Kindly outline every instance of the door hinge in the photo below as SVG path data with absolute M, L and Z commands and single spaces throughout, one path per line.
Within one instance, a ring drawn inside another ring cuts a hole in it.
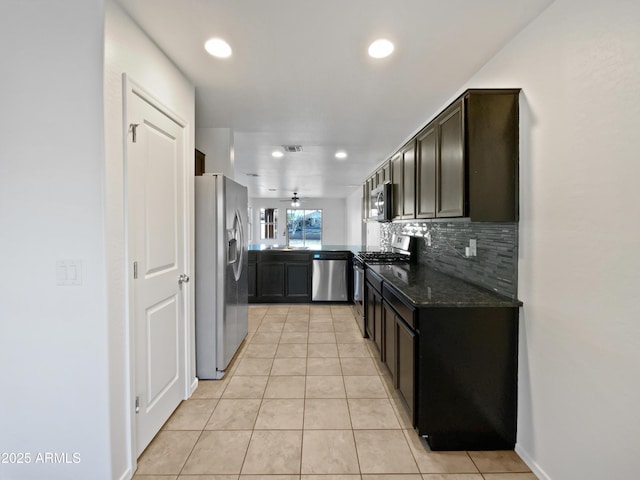
M 135 143 L 136 143 L 137 139 L 137 127 L 140 125 L 136 123 L 131 123 L 130 125 L 130 129 L 132 132 L 132 142 Z
M 137 261 L 134 261 L 133 266 L 133 278 L 136 279 L 138 278 L 138 265 Z
M 138 414 L 140 410 L 140 401 L 139 396 L 136 396 L 135 401 L 135 413 Z

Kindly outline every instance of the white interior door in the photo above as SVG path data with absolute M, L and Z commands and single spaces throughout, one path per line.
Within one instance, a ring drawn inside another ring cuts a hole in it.
M 128 83 L 126 102 L 126 123 L 129 127 L 127 142 L 127 173 L 129 244 L 129 261 L 135 266 L 131 289 L 132 295 L 132 359 L 134 363 L 135 421 L 135 442 L 137 456 L 141 453 L 181 401 L 183 395 L 185 354 L 184 347 L 186 286 L 184 282 L 185 264 L 184 174 L 185 170 L 184 128 Z

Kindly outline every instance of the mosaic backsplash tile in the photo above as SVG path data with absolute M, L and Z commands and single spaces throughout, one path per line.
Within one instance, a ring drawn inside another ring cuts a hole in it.
M 439 271 L 512 298 L 517 299 L 518 227 L 517 222 L 503 223 L 463 222 L 407 222 L 381 223 L 380 236 L 380 247 L 384 249 L 389 247 L 392 234 L 407 234 L 417 237 L 417 262 Z M 469 246 L 470 239 L 477 239 L 477 257 L 465 257 L 465 247 Z

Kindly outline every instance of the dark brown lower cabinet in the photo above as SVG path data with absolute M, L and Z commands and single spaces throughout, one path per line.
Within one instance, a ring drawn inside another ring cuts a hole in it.
M 383 305 L 381 351 L 381 358 L 391 372 L 394 385 L 406 405 L 407 410 L 418 433 L 426 437 L 432 450 L 511 450 L 515 447 L 517 402 L 518 307 L 433 307 L 412 305 L 406 297 L 384 282 L 382 286 Z
M 301 262 L 299 263 L 286 263 L 286 295 L 288 299 L 299 298 L 309 301 L 310 293 L 311 290 L 309 280 L 311 277 L 311 265 L 308 263 Z
M 382 301 L 383 309 L 382 321 L 384 328 L 384 347 L 382 350 L 382 360 L 386 365 L 390 372 L 394 380 L 394 385 L 397 389 L 396 354 L 397 354 L 396 341 L 396 317 L 387 303 Z
M 518 307 L 492 308 L 457 308 L 420 308 L 418 316 L 418 323 L 416 393 L 417 400 L 415 425 L 420 435 L 425 435 L 432 450 L 490 450 L 513 449 L 515 445 L 517 412 L 517 375 Z
M 276 261 L 261 261 L 257 266 L 258 297 L 263 301 L 276 300 L 284 301 L 286 293 L 285 284 L 285 263 Z
M 311 302 L 311 255 L 307 252 L 250 252 L 249 259 L 249 303 L 306 303 Z M 255 287 L 252 286 L 252 274 L 255 279 Z M 256 273 L 252 273 L 252 264 Z M 254 288 L 255 294 L 250 294 Z M 255 260 L 251 261 L 253 256 Z
M 407 408 L 410 417 L 414 422 L 415 404 L 415 373 L 416 349 L 415 345 L 416 333 L 413 327 L 415 319 L 415 309 L 402 301 L 400 296 L 384 285 L 383 290 L 384 322 L 385 326 L 384 353 L 383 360 L 392 374 L 394 386 L 399 392 Z
M 382 279 L 368 269 L 365 273 L 365 327 L 369 338 L 373 340 L 382 355 L 383 350 L 383 311 L 381 287 L 382 285 Z
M 396 367 L 396 387 L 399 391 L 408 408 L 410 418 L 415 422 L 415 388 L 416 334 L 401 318 L 396 316 L 395 319 L 395 335 L 397 348 Z

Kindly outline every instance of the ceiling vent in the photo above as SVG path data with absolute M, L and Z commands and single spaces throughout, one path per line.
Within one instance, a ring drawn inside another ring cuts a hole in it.
M 302 152 L 302 146 L 300 145 L 282 145 L 283 150 L 288 153 Z

